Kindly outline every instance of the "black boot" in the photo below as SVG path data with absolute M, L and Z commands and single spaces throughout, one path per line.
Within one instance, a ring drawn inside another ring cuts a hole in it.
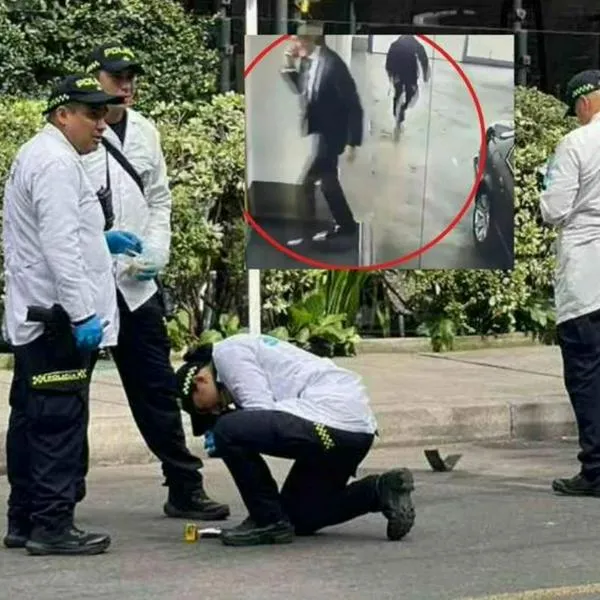
M 381 511 L 388 520 L 387 529 L 387 536 L 389 540 L 397 541 L 403 538 L 413 527 L 415 520 L 415 510 L 410 493 L 414 490 L 414 481 L 412 473 L 407 469 L 399 469 L 386 472 L 379 476 L 376 483 Z
M 110 545 L 111 541 L 110 536 L 106 534 L 84 532 L 73 526 L 71 526 L 59 534 L 49 534 L 46 532 L 33 530 L 30 540 L 26 542 L 25 547 L 28 553 L 32 555 L 95 555 L 100 554 L 106 551 Z
M 264 526 L 259 526 L 249 517 L 239 525 L 233 528 L 223 530 L 221 536 L 221 540 L 224 545 L 235 546 L 250 546 L 266 544 L 274 544 L 289 543 L 293 541 L 294 535 L 294 527 L 287 520 L 282 520 L 275 523 Z
M 230 509 L 228 505 L 220 503 L 210 499 L 202 487 L 171 486 L 169 489 L 168 499 L 164 506 L 164 512 L 168 517 L 207 521 L 220 520 L 226 519 L 230 514 Z
M 8 525 L 7 532 L 3 540 L 3 543 L 6 548 L 11 549 L 24 548 L 31 533 L 31 526 L 28 522 L 24 522 L 13 520 L 9 520 Z
M 552 483 L 552 488 L 557 494 L 575 496 L 589 496 L 600 497 L 600 481 L 591 481 L 584 477 L 581 473 L 571 478 L 567 478 L 555 479 Z

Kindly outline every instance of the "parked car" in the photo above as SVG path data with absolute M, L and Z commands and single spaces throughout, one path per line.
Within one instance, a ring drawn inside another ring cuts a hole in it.
M 501 262 L 512 268 L 514 252 L 514 198 L 513 194 L 514 184 L 513 158 L 514 150 L 514 122 L 500 121 L 492 124 L 488 127 L 486 134 L 487 156 L 482 178 L 479 184 L 474 202 L 472 228 L 475 243 L 482 253 L 496 265 Z M 474 172 L 476 177 L 479 168 L 480 154 L 473 159 Z

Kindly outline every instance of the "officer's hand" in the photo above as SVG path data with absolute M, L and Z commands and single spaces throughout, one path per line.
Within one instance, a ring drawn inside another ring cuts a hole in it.
M 110 231 L 104 234 L 111 254 L 125 254 L 130 256 L 134 256 L 142 252 L 142 241 L 135 234 L 124 231 Z
M 86 351 L 91 351 L 97 349 L 102 340 L 103 334 L 103 325 L 100 319 L 95 315 L 84 322 L 74 326 L 74 335 L 77 348 Z
M 214 441 L 214 437 L 211 430 L 207 430 L 204 435 L 205 440 L 204 443 L 204 448 L 207 453 L 209 457 L 217 457 L 217 452 Z

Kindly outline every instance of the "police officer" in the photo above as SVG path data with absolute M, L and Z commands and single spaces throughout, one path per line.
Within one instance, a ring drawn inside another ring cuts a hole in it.
M 554 480 L 551 487 L 559 494 L 600 496 L 600 70 L 589 70 L 577 74 L 567 85 L 567 116 L 576 116 L 581 126 L 568 134 L 561 140 L 550 162 L 541 199 L 541 211 L 544 221 L 557 229 L 557 258 L 555 278 L 555 297 L 558 339 L 563 359 L 565 385 L 575 413 L 579 434 L 581 470 L 574 477 Z
M 113 355 L 136 423 L 149 448 L 160 459 L 169 492 L 163 511 L 170 517 L 206 520 L 224 519 L 229 515 L 229 506 L 210 500 L 204 489 L 201 459 L 191 454 L 187 447 L 180 412 L 177 405 L 174 374 L 170 361 L 170 344 L 164 320 L 165 312 L 156 277 L 169 260 L 171 233 L 171 197 L 159 133 L 153 124 L 133 108 L 137 77 L 145 72 L 132 50 L 114 42 L 108 42 L 92 51 L 86 71 L 98 79 L 106 92 L 124 97 L 124 105 L 111 107 L 107 116 L 106 146 L 85 157 L 85 167 L 96 188 L 107 186 L 107 169 L 112 192 L 115 228 L 125 228 L 139 235 L 143 240 L 144 254 L 134 260 L 116 259 L 117 296 L 121 323 L 117 348 L 113 348 Z
M 395 119 L 394 136 L 397 140 L 401 126 L 404 121 L 406 109 L 410 105 L 418 90 L 418 78 L 419 72 L 418 63 L 420 63 L 425 83 L 429 80 L 430 75 L 428 55 L 420 42 L 412 35 L 401 35 L 391 45 L 387 52 L 385 66 L 386 72 L 394 88 L 393 107 L 393 115 Z M 400 99 L 404 93 L 404 102 L 398 107 Z
M 139 239 L 129 233 L 114 231 L 104 235 L 104 212 L 83 168 L 81 157 L 96 149 L 106 126 L 104 119 L 108 105 L 121 102 L 120 98 L 105 93 L 93 77 L 75 74 L 64 79 L 52 91 L 45 112 L 49 123 L 20 149 L 11 168 L 5 189 L 3 223 L 4 272 L 6 285 L 4 325 L 6 335 L 13 347 L 15 359 L 10 398 L 11 409 L 7 437 L 7 472 L 10 489 L 8 501 L 8 531 L 3 543 L 10 548 L 26 548 L 30 554 L 97 554 L 107 549 L 110 543 L 109 535 L 84 532 L 74 526 L 75 489 L 86 432 L 86 404 L 96 348 L 116 343 L 118 316 L 110 253 L 136 252 L 141 249 Z M 29 306 L 48 308 L 55 306 L 53 327 L 27 319 Z
M 370 408 L 366 391 L 358 375 L 286 342 L 267 336 L 239 334 L 209 347 L 202 347 L 187 354 L 185 364 L 177 371 L 182 409 L 190 413 L 197 433 L 212 431 L 214 454 L 223 459 L 234 480 L 250 516 L 241 524 L 222 533 L 223 544 L 236 546 L 292 542 L 294 535 L 309 535 L 325 527 L 342 523 L 371 512 L 382 512 L 387 520 L 387 535 L 390 540 L 400 540 L 412 529 L 415 516 L 411 496 L 414 486 L 412 474 L 405 468 L 378 474 L 347 484 L 370 449 L 376 432 L 376 422 Z M 280 493 L 263 458 L 262 454 L 295 460 Z

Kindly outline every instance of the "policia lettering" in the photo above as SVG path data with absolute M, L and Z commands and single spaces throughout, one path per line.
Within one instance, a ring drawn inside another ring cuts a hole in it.
M 33 389 L 38 390 L 57 390 L 72 391 L 78 389 L 88 381 L 88 371 L 85 369 L 76 369 L 74 370 L 69 370 L 55 371 L 32 375 L 30 384 Z

